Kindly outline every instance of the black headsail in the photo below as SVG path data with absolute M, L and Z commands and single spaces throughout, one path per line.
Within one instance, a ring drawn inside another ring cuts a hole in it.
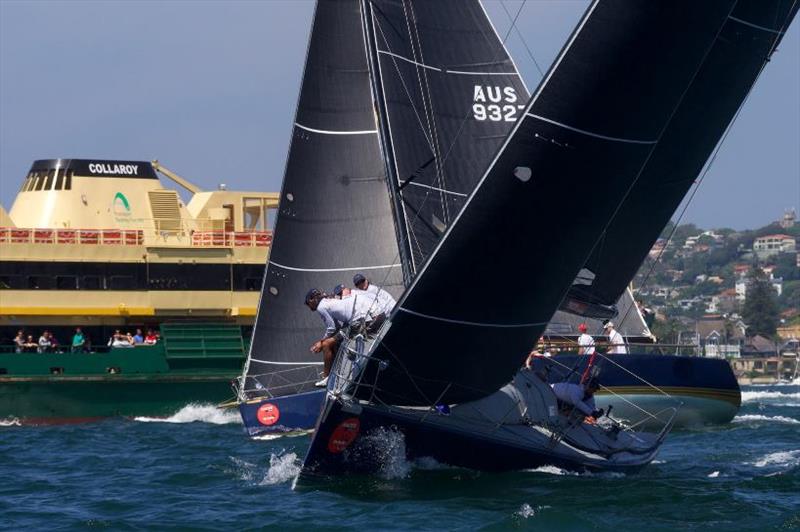
M 587 275 L 592 282 L 576 282 L 561 307 L 571 312 L 587 315 L 602 315 L 604 308 L 615 303 L 646 257 L 652 245 L 689 190 L 773 53 L 800 6 L 798 0 L 739 0 L 727 21 L 645 168 L 585 265 Z
M 386 151 L 391 155 L 388 172 L 394 186 L 401 246 L 408 263 L 408 279 L 419 269 L 455 218 L 527 102 L 528 93 L 510 57 L 478 0 L 365 0 L 365 24 L 375 77 L 376 93 L 383 121 Z
M 734 5 L 732 0 L 698 2 L 594 2 L 547 75 L 469 200 L 393 312 L 391 324 L 371 354 L 389 363 L 377 376 L 377 391 L 361 386 L 357 394 L 396 404 L 454 403 L 490 394 L 509 380 L 521 365 L 532 343 L 543 331 L 609 220 L 647 163 Z M 362 382 L 373 383 L 380 366 L 372 362 Z M 588 193 L 592 199 L 591 206 L 580 200 Z
M 297 393 L 313 388 L 321 363 L 320 354 L 309 352 L 309 346 L 321 336 L 321 320 L 303 304 L 304 295 L 311 286 L 329 290 L 336 284 L 349 281 L 355 272 L 364 272 L 396 296 L 402 291 L 403 284 L 391 204 L 385 176 L 385 165 L 380 148 L 362 26 L 361 2 L 357 0 L 320 0 L 316 9 L 283 184 L 273 243 L 265 276 L 242 395 L 242 399 L 267 387 L 273 396 Z

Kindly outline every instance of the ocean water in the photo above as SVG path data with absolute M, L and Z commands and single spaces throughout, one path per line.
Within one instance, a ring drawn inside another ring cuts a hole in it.
M 381 476 L 352 478 L 292 487 L 309 440 L 308 436 L 250 439 L 244 435 L 236 412 L 224 412 L 207 405 L 189 405 L 166 420 L 144 418 L 111 420 L 83 425 L 40 427 L 19 426 L 12 420 L 0 421 L 0 528 L 11 530 L 88 530 L 253 529 L 277 526 L 279 530 L 333 529 L 459 530 L 551 529 L 568 530 L 800 530 L 800 386 L 745 387 L 741 413 L 728 426 L 673 432 L 655 463 L 636 475 L 609 474 L 577 475 L 551 467 L 501 474 L 489 474 L 447 467 L 429 460 L 410 463 L 403 458 L 403 440 L 375 442 L 389 451 Z

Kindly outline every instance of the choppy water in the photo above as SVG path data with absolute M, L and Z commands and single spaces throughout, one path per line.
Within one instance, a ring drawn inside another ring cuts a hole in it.
M 411 464 L 402 459 L 402 441 L 375 442 L 385 446 L 387 461 L 382 477 L 358 478 L 292 489 L 292 483 L 309 440 L 307 436 L 251 440 L 244 436 L 237 414 L 199 405 L 189 406 L 167 420 L 114 420 L 78 426 L 21 427 L 6 419 L 0 427 L 0 528 L 9 529 L 247 529 L 275 526 L 284 529 L 326 528 L 395 529 L 568 529 L 666 530 L 707 529 L 735 530 L 800 529 L 800 386 L 746 387 L 741 414 L 729 426 L 672 433 L 655 464 L 636 475 L 575 475 L 553 468 L 503 474 L 486 474 L 444 467 L 429 460 Z

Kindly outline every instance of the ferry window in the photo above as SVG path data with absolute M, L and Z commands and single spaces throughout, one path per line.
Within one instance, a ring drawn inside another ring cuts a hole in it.
M 73 170 L 69 170 L 66 174 L 66 179 L 65 183 L 64 190 L 70 190 L 71 188 L 72 179 L 73 175 Z
M 10 289 L 11 287 L 11 280 L 10 276 L 0 276 L 0 289 Z
M 101 276 L 83 276 L 81 284 L 81 288 L 87 290 L 98 290 L 103 288 L 101 284 Z
M 55 176 L 55 170 L 51 169 L 48 173 L 43 190 L 51 190 L 54 182 Z
M 257 291 L 261 290 L 262 278 L 245 278 L 245 291 Z
M 26 183 L 25 191 L 29 191 L 33 190 L 37 177 L 38 179 L 38 175 L 35 171 Z
M 28 289 L 47 289 L 52 288 L 52 278 L 47 276 L 28 276 Z
M 36 181 L 34 189 L 36 191 L 40 191 L 43 189 L 45 181 L 46 181 L 46 174 L 42 173 L 44 174 L 39 175 Z
M 62 190 L 63 188 L 65 173 L 66 173 L 64 169 L 60 169 L 57 174 L 57 177 L 55 187 L 56 190 Z
M 125 276 L 110 276 L 110 289 L 115 290 L 119 290 L 136 289 L 134 277 Z
M 78 288 L 77 283 L 77 277 L 73 276 L 56 276 L 56 288 L 60 290 L 74 290 Z

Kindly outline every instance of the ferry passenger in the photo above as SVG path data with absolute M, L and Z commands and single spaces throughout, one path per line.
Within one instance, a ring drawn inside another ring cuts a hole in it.
M 620 333 L 615 330 L 613 322 L 609 321 L 604 324 L 604 328 L 609 339 L 610 349 L 609 347 L 608 354 L 628 354 L 628 352 L 624 339 Z
M 14 340 L 15 350 L 16 353 L 20 353 L 24 351 L 25 341 L 25 336 L 23 330 L 19 330 Z
M 152 329 L 148 329 L 147 334 L 144 340 L 144 344 L 147 345 L 154 345 L 157 343 L 158 339 L 157 335 L 156 335 Z
M 133 335 L 132 340 L 132 344 L 135 345 L 140 345 L 144 343 L 144 336 L 143 338 L 142 330 L 137 328 L 136 331 L 135 335 Z
M 603 409 L 597 409 L 594 399 L 594 394 L 599 388 L 599 384 L 596 379 L 591 379 L 583 385 L 566 382 L 555 383 L 551 385 L 552 389 L 558 400 L 573 407 L 586 416 L 588 422 L 593 422 L 604 414 Z
M 590 355 L 594 354 L 595 350 L 595 344 L 594 340 L 591 336 L 587 334 L 588 327 L 585 323 L 581 323 L 578 327 L 579 332 L 581 333 L 578 339 L 578 343 L 579 347 L 578 352 L 579 355 Z
M 396 300 L 385 290 L 371 283 L 370 280 L 360 273 L 356 273 L 353 278 L 353 285 L 359 290 L 369 292 L 375 295 L 377 299 L 378 313 L 383 313 L 387 318 L 396 304 Z
M 38 350 L 38 345 L 34 340 L 32 335 L 28 335 L 24 344 L 24 351 L 29 352 L 34 352 Z
M 44 331 L 40 337 L 38 341 L 38 352 L 43 353 L 51 351 L 52 343 L 49 331 Z
M 71 352 L 84 352 L 86 345 L 86 339 L 80 327 L 76 329 L 72 339 Z

